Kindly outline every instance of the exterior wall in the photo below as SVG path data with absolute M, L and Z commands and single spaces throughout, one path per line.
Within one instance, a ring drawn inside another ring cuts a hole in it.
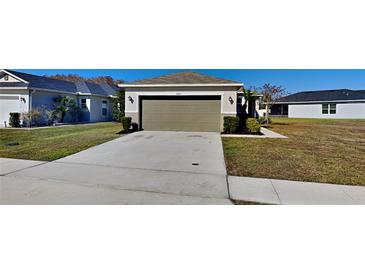
M 97 96 L 80 96 L 72 94 L 64 93 L 65 94 L 41 91 L 37 91 L 32 94 L 32 108 L 38 108 L 45 107 L 49 109 L 53 109 L 55 104 L 56 104 L 55 100 L 61 96 L 68 96 L 75 100 L 81 108 L 81 98 L 86 98 L 87 109 L 81 109 L 81 118 L 80 116 L 82 122 L 92 122 L 111 121 L 112 117 L 111 99 L 109 98 Z M 105 116 L 102 115 L 102 103 L 103 99 L 107 101 L 107 115 Z M 65 119 L 66 123 L 70 122 L 74 122 L 70 114 L 66 114 Z
M 56 99 L 63 96 L 68 96 L 75 100 L 77 103 L 77 96 L 72 94 L 65 93 L 65 94 L 53 92 L 49 92 L 36 90 L 36 91 L 31 94 L 32 109 L 42 108 L 53 109 L 56 103 Z M 69 122 L 74 122 L 72 117 L 68 112 L 65 117 L 65 118 L 64 122 L 68 123 Z
M 20 113 L 27 112 L 29 108 L 29 95 L 28 90 L 17 90 L 13 89 L 9 90 L 4 89 L 0 89 L 0 127 L 4 127 L 5 125 L 4 121 L 8 126 L 9 120 L 9 113 L 12 112 L 18 112 Z
M 139 96 L 208 96 L 221 96 L 221 116 L 236 116 L 237 100 L 237 89 L 234 87 L 172 87 L 164 88 L 160 88 L 126 88 L 125 97 L 125 115 L 131 117 L 133 122 L 140 124 L 139 109 L 140 106 L 139 101 Z M 233 103 L 229 102 L 229 97 L 233 98 Z M 223 130 L 223 119 L 222 117 L 221 127 Z M 130 97 L 133 102 L 128 98 Z
M 112 100 L 109 98 L 102 97 L 96 96 L 90 96 L 90 122 L 95 122 L 108 121 L 112 120 L 112 105 L 111 107 Z M 103 99 L 107 101 L 107 115 L 105 116 L 102 115 L 102 103 Z
M 80 116 L 82 122 L 89 122 L 90 120 L 91 101 L 91 100 L 90 96 L 79 96 L 78 99 L 78 105 L 80 106 L 81 116 L 81 118 Z M 86 99 L 86 108 L 81 108 L 81 99 Z
M 288 117 L 291 118 L 333 118 L 342 119 L 340 118 L 349 119 L 365 119 L 365 102 L 361 103 L 336 103 L 336 114 L 322 114 L 322 104 L 290 104 L 289 107 Z

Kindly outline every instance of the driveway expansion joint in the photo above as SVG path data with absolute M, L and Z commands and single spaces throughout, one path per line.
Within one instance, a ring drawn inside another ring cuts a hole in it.
M 164 172 L 179 173 L 196 174 L 209 175 L 222 176 L 226 176 L 226 175 L 219 173 L 197 172 L 199 171 L 194 172 L 194 171 L 175 170 L 167 169 L 159 169 L 147 168 L 137 167 L 123 166 L 107 165 L 92 163 L 82 163 L 74 162 L 66 161 L 68 162 L 58 161 L 59 160 L 52 162 L 58 164 L 58 163 L 63 164 L 73 165 L 78 164 L 76 165 L 94 166 L 112 168 L 130 169 L 137 170 L 142 170 L 151 171 Z

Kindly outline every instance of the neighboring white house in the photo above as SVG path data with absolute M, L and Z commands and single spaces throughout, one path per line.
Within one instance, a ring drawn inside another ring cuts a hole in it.
M 64 96 L 68 96 L 74 99 L 81 108 L 81 122 L 91 122 L 108 121 L 112 119 L 112 113 L 111 100 L 116 94 L 118 87 L 107 84 L 98 84 L 87 82 L 81 82 L 75 83 L 68 81 L 58 80 L 40 76 L 9 70 L 0 70 L 0 126 L 2 127 L 9 122 L 9 112 L 15 112 L 24 113 L 39 108 L 45 108 L 50 109 L 54 108 L 56 98 Z M 65 122 L 71 121 L 71 117 L 66 115 Z
M 310 91 L 296 93 L 284 97 L 277 101 L 271 108 L 270 115 L 288 116 L 290 118 L 314 118 L 361 119 L 365 119 L 365 90 L 358 90 L 340 89 L 338 90 L 332 90 Z
M 237 112 L 237 91 L 244 86 L 242 83 L 192 72 L 181 72 L 177 73 L 118 85 L 125 89 L 125 115 L 132 117 L 132 121 L 138 124 L 140 129 L 151 130 L 201 131 L 214 131 L 218 132 L 223 130 L 223 116 L 236 116 Z

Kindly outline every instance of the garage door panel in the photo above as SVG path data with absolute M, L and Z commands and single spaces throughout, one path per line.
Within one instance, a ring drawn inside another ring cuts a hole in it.
M 220 97 L 206 98 L 198 97 L 200 98 L 177 98 L 142 99 L 142 127 L 146 130 L 164 130 L 197 131 L 220 131 Z
M 9 113 L 14 112 L 20 112 L 20 105 L 19 96 L 11 96 L 1 95 L 0 98 L 0 123 L 2 127 L 4 124 L 4 122 L 9 123 Z

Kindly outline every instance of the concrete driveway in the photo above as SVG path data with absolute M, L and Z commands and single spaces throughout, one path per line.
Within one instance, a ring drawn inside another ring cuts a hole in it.
M 220 134 L 216 133 L 188 132 L 152 132 L 144 131 L 131 134 L 61 159 L 53 162 L 43 163 L 38 162 L 24 168 L 24 162 L 19 170 L 15 169 L 1 177 L 1 190 L 0 203 L 5 204 L 230 204 L 226 180 L 226 172 Z

